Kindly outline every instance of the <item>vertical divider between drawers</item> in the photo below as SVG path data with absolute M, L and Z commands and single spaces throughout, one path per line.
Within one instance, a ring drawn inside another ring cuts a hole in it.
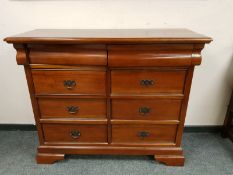
M 106 77 L 106 104 L 107 104 L 106 108 L 107 112 L 106 110 L 107 116 L 107 137 L 108 135 L 107 140 L 109 145 L 110 144 L 112 140 L 111 121 L 111 101 L 110 97 L 111 89 L 111 71 L 108 65 L 108 48 L 106 44 L 107 60 Z

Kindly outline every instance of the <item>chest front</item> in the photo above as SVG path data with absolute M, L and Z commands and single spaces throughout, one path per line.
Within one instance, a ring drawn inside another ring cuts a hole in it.
M 169 165 L 184 165 L 184 159 L 181 146 L 182 136 L 192 79 L 194 66 L 201 63 L 201 51 L 208 38 L 201 42 L 191 41 L 165 41 L 147 39 L 130 41 L 121 38 L 96 41 L 96 38 L 87 42 L 69 41 L 58 42 L 57 40 L 43 40 L 35 42 L 31 41 L 12 42 L 17 51 L 17 63 L 24 65 L 30 94 L 40 143 L 37 156 L 37 163 L 51 163 L 63 159 L 65 154 L 122 154 L 145 155 L 154 155 L 156 159 Z

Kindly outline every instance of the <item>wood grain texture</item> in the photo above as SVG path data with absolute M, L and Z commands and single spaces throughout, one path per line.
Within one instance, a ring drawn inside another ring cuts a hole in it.
M 148 125 L 152 124 L 150 125 L 157 124 L 166 124 L 164 125 L 173 124 L 178 124 L 181 122 L 178 120 L 164 120 L 166 119 L 160 120 L 136 120 L 128 119 L 130 120 L 124 119 L 111 119 L 111 124 L 123 125 L 130 124 L 138 125 L 139 124 L 146 125 L 150 124 Z
M 93 145 L 74 145 L 76 146 L 70 145 L 65 145 L 67 146 L 61 145 L 42 145 L 38 147 L 38 152 L 41 153 L 53 153 L 78 154 L 110 154 L 117 155 L 121 154 L 126 155 L 182 155 L 183 151 L 181 147 L 175 147 L 169 146 L 171 147 L 165 146 L 160 146 L 160 147 L 152 145 L 144 146 L 143 145 L 139 146 L 126 145 L 122 146 L 109 144 L 107 145 L 101 145 L 97 146 Z
M 77 70 L 82 71 L 97 71 L 99 70 L 106 71 L 106 66 L 89 66 L 73 65 L 64 65 L 48 64 L 29 64 L 30 68 L 37 70 L 47 69 L 48 70 L 58 69 L 63 70 L 72 70 L 79 71 Z
M 192 58 L 192 65 L 200 65 L 202 60 L 201 52 L 204 47 L 204 44 L 195 44 L 193 49 Z
M 29 55 L 30 63 L 31 64 L 42 64 L 73 65 L 106 65 L 107 63 L 107 52 L 105 46 L 106 45 L 45 45 L 29 45 L 28 48 L 30 51 Z
M 38 121 L 41 123 L 59 124 L 86 124 L 90 125 L 103 124 L 107 124 L 107 119 L 97 119 L 83 118 L 79 119 L 75 118 L 42 118 Z
M 162 99 L 158 100 L 144 99 L 137 100 L 133 100 L 127 99 L 129 100 L 123 99 L 113 99 L 112 102 L 112 119 L 116 119 L 137 120 L 179 120 L 181 105 L 182 101 L 180 100 Z M 143 113 L 143 111 L 139 111 L 144 109 L 146 109 L 145 108 L 149 110 L 147 113 Z
M 174 143 L 175 141 L 176 132 L 177 128 L 177 125 L 112 125 L 112 143 L 122 143 L 141 144 L 150 144 L 161 143 L 159 144 L 166 143 Z M 147 135 L 149 136 L 140 136 L 141 132 L 149 134 Z
M 65 155 L 63 154 L 58 154 L 42 153 L 38 153 L 36 157 L 36 160 L 38 164 L 51 164 L 55 163 L 55 162 L 60 160 L 64 160 Z
M 182 136 L 192 79 L 194 66 L 201 64 L 201 52 L 205 44 L 211 42 L 211 38 L 196 33 L 186 29 L 131 29 L 111 30 L 107 29 L 91 30 L 54 30 L 36 30 L 12 37 L 5 38 L 6 42 L 13 43 L 17 53 L 17 63 L 24 65 L 37 128 L 39 137 L 39 144 L 37 158 L 37 163 L 50 164 L 56 161 L 64 159 L 65 154 L 100 154 L 153 155 L 157 161 L 173 166 L 184 166 L 184 158 L 181 146 Z
M 184 166 L 184 162 L 185 160 L 183 155 L 156 155 L 154 156 L 155 160 L 156 160 L 160 162 L 166 164 L 164 165 L 173 166 Z
M 65 98 L 59 99 L 43 98 L 39 98 L 38 101 L 41 113 L 41 118 L 106 118 L 106 100 L 104 99 L 68 99 L 70 98 L 63 99 Z M 71 110 L 73 107 L 73 112 L 68 110 Z
M 77 143 L 77 144 L 86 142 L 91 143 L 106 143 L 107 141 L 107 125 L 81 125 L 75 124 L 77 125 L 71 124 L 43 124 L 43 128 L 45 140 L 45 142 L 65 142 L 68 144 L 69 142 L 73 142 Z M 78 138 L 73 138 L 71 134 L 72 131 L 75 131 L 80 132 L 80 136 L 76 137 Z
M 105 81 L 106 77 L 106 73 L 103 71 L 72 71 L 60 70 L 32 70 L 33 79 L 35 87 L 35 90 L 36 94 L 91 94 L 104 95 L 106 94 Z M 65 80 L 70 80 L 75 81 L 76 85 L 71 89 L 66 89 L 68 88 L 64 86 L 64 81 L 67 81 Z
M 177 71 L 169 70 L 171 71 L 165 70 L 156 71 L 150 70 L 120 70 L 122 71 L 113 70 L 111 73 L 111 78 L 112 94 L 147 94 L 168 93 L 179 94 L 183 94 L 183 90 L 185 77 L 186 75 L 186 71 Z M 144 80 L 149 80 L 153 81 L 154 84 L 149 86 L 142 86 L 140 82 Z
M 17 52 L 16 55 L 16 60 L 18 65 L 25 65 L 29 63 L 28 54 L 27 56 L 28 52 L 28 51 L 25 44 L 15 44 L 13 45 Z
M 43 130 L 39 120 L 40 118 L 40 112 L 38 102 L 35 96 L 35 90 L 33 81 L 32 74 L 30 67 L 28 65 L 24 65 L 24 69 L 27 81 L 28 88 L 30 96 L 33 112 L 36 126 L 37 130 L 38 138 L 39 136 L 39 142 L 41 146 L 44 143 Z
M 176 145 L 179 146 L 181 145 L 182 138 L 184 126 L 185 120 L 188 104 L 189 96 L 191 88 L 192 78 L 193 76 L 194 66 L 191 66 L 188 71 L 185 81 L 184 94 L 185 95 L 183 101 L 180 113 L 180 123 L 178 127 L 176 138 Z
M 137 66 L 145 66 L 149 67 L 158 66 L 190 66 L 192 63 L 192 54 L 194 46 L 191 44 L 149 44 L 147 45 L 112 45 L 108 46 L 108 60 L 109 58 L 108 65 L 111 67 L 121 67 L 128 66 L 132 67 Z
M 10 37 L 5 38 L 4 41 L 11 43 L 27 43 L 60 44 L 65 44 L 80 43 L 82 44 L 87 43 L 94 44 L 101 43 L 110 44 L 115 43 L 119 44 L 132 43 L 208 43 L 212 41 L 212 38 L 202 35 L 187 29 L 39 29 L 31 31 L 22 34 Z

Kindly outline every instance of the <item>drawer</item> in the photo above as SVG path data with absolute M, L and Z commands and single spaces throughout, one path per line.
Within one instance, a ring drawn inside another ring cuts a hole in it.
M 41 116 L 43 118 L 106 118 L 106 100 L 104 99 L 66 99 L 61 99 L 55 98 L 57 99 L 49 98 L 39 98 L 38 100 Z
M 107 65 L 107 51 L 105 46 L 103 45 L 52 45 L 54 44 L 48 45 L 42 45 L 36 44 L 38 45 L 29 45 L 28 47 L 30 51 L 29 54 L 30 63 L 33 64 L 40 64 L 71 65 Z
M 121 99 L 113 99 L 112 102 L 112 117 L 113 119 L 130 120 L 179 120 L 180 111 L 182 102 L 182 100 L 172 99 L 162 99 L 158 100 L 144 99 L 137 100 Z
M 146 144 L 165 143 L 175 143 L 176 133 L 177 129 L 177 125 L 112 125 L 112 143 L 119 143 L 138 144 Z
M 105 71 L 86 71 L 64 70 L 32 70 L 33 82 L 34 82 L 35 90 L 36 94 L 72 94 L 101 95 L 106 95 L 105 84 L 106 75 Z
M 112 45 L 108 46 L 108 65 L 111 67 L 125 67 L 142 66 L 146 67 L 159 66 L 190 66 L 192 63 L 193 44 L 151 44 L 143 45 L 140 44 L 136 45 Z
M 165 93 L 174 93 L 183 94 L 184 84 L 185 80 L 186 72 L 185 70 L 113 70 L 111 73 L 111 83 L 112 93 L 115 94 L 144 94 Z
M 44 138 L 46 143 L 47 142 L 53 142 L 60 143 L 69 142 L 74 143 L 72 142 L 79 143 L 106 143 L 107 141 L 107 125 L 103 125 L 85 124 L 82 125 L 78 124 L 43 124 Z

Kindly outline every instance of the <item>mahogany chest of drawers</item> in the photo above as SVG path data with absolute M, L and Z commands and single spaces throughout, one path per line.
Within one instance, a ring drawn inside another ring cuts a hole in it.
M 139 155 L 154 155 L 155 159 L 168 165 L 181 166 L 185 163 L 181 145 L 182 135 L 191 84 L 194 66 L 201 64 L 201 51 L 206 43 L 210 43 L 212 39 L 186 29 L 153 29 L 149 30 L 36 30 L 4 39 L 9 43 L 13 43 L 17 53 L 16 59 L 19 65 L 24 65 L 39 138 L 39 146 L 36 158 L 38 163 L 50 163 L 64 159 L 64 154 L 116 154 Z

